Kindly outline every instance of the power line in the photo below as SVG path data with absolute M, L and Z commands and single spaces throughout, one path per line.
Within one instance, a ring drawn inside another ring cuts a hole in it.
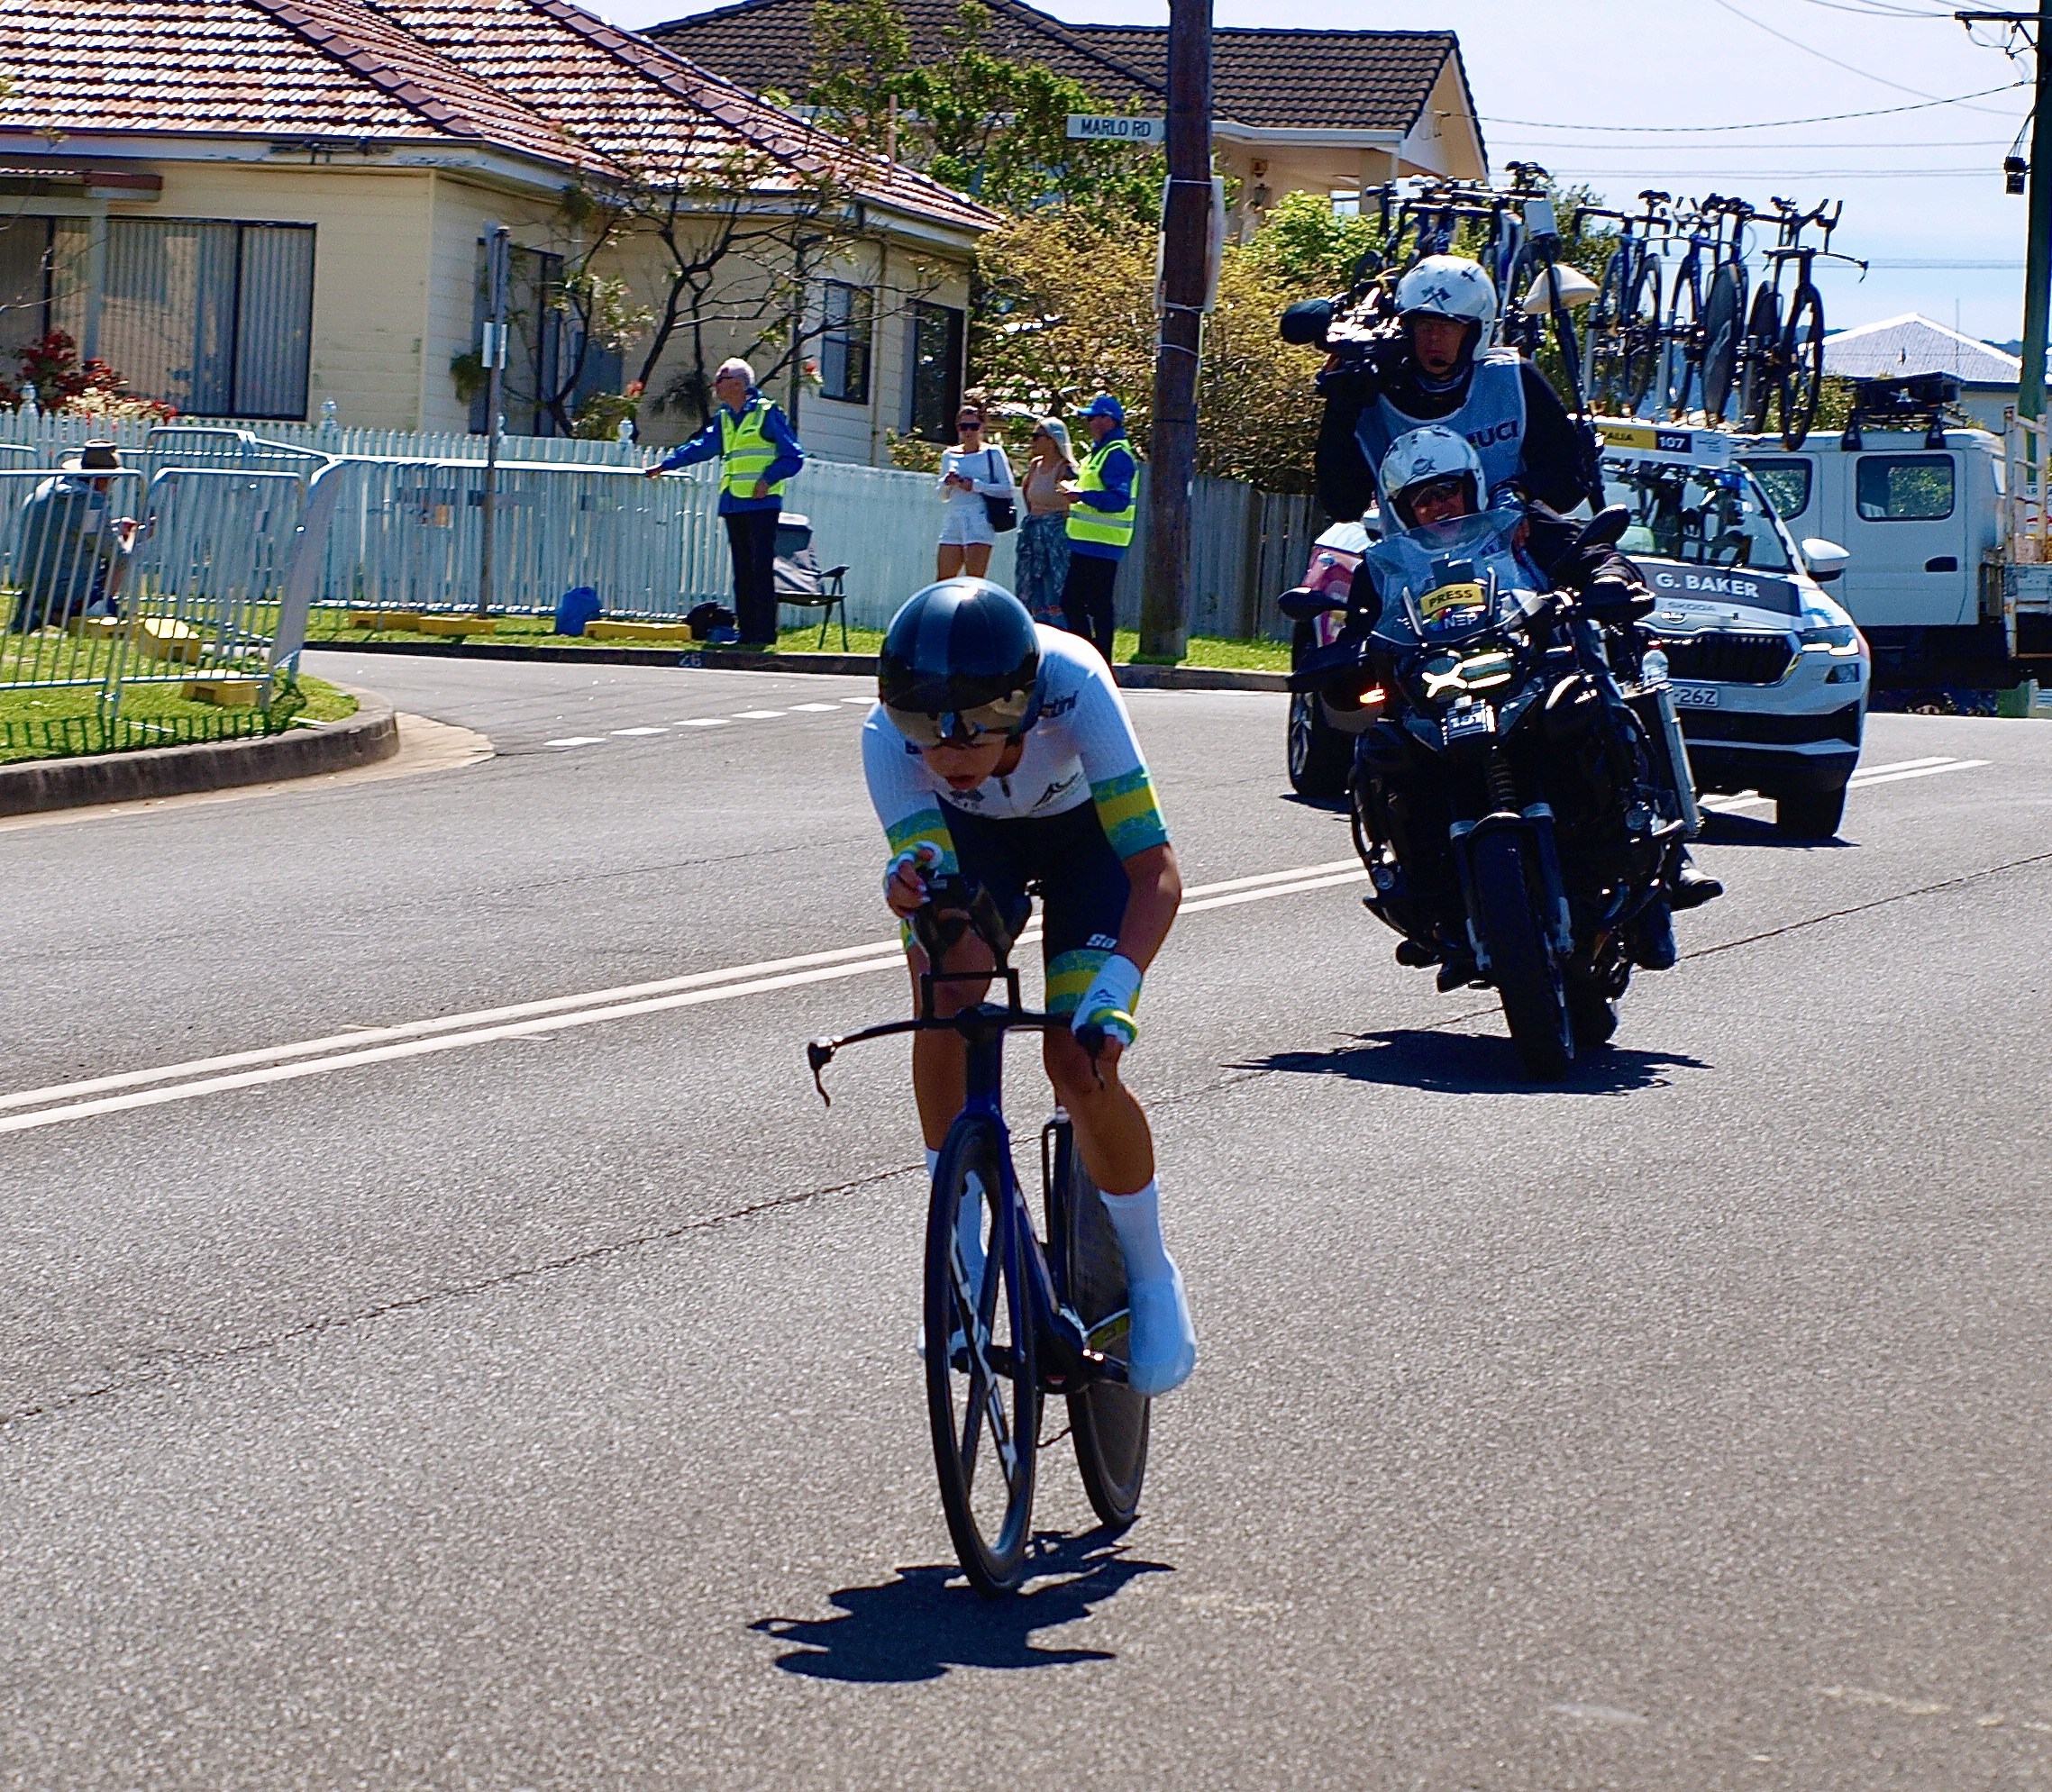
M 1953 168 L 1834 169 L 1784 170 L 1715 168 L 1664 169 L 1628 168 L 1558 168 L 1548 170 L 1554 175 L 1576 179 L 1630 179 L 1646 178 L 1814 181 L 1879 178 L 1974 177 L 1993 180 L 1999 177 L 2000 169 L 1983 167 Z
M 1810 4 L 1829 9 L 1861 15 L 1920 22 L 1950 21 L 1950 8 L 1936 12 L 1884 5 L 1862 5 L 1847 4 L 1847 0 L 1807 0 Z
M 1783 141 L 1761 145 L 1758 153 L 1772 153 L 1789 149 L 1817 150 L 1876 150 L 1899 152 L 1906 149 L 1968 148 L 2007 148 L 2014 142 L 2013 137 L 1993 140 L 1947 140 L 1911 144 L 1844 141 Z M 1632 146 L 1609 143 L 1542 142 L 1533 140 L 1532 147 L 1551 150 L 1601 150 L 1627 154 Z M 1702 153 L 1729 153 L 1732 145 L 1703 146 Z M 1525 139 L 1497 140 L 1503 146 L 1516 145 Z M 1664 150 L 1686 150 L 1691 146 L 1664 145 Z
M 1780 41 L 1843 70 L 1929 102 L 1934 100 L 1935 96 L 1850 64 L 1760 21 L 1742 10 L 1731 0 L 1711 0 L 1712 4 Z
M 1952 98 L 1925 101 L 1920 104 L 1771 122 L 1699 126 L 1617 126 L 1589 123 L 1586 120 L 1571 122 L 1537 121 L 1477 114 L 1479 122 L 1525 128 L 1638 135 L 1701 134 L 1744 132 L 1916 112 L 2011 92 L 2029 83 L 2019 81 Z

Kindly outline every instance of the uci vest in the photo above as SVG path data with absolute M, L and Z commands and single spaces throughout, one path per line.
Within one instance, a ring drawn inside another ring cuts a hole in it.
M 1476 357 L 1464 404 L 1453 413 L 1438 418 L 1415 418 L 1399 409 L 1386 396 L 1363 409 L 1355 432 L 1378 488 L 1382 460 L 1398 437 L 1416 428 L 1435 424 L 1462 433 L 1478 451 L 1487 490 L 1480 496 L 1486 504 L 1488 496 L 1516 478 L 1523 468 L 1526 408 L 1519 355 L 1514 349 L 1495 349 Z
M 1080 505 L 1071 506 L 1065 531 L 1069 539 L 1106 545 L 1123 550 L 1129 546 L 1135 532 L 1136 514 L 1134 488 L 1130 488 L 1126 509 L 1114 513 Z M 1101 492 L 1107 488 L 1102 471 L 1113 453 L 1122 451 L 1132 457 L 1130 443 L 1123 438 L 1112 438 L 1093 450 L 1081 462 L 1077 483 L 1082 493 Z
M 780 451 L 764 427 L 770 402 L 757 396 L 737 420 L 724 405 L 720 412 L 722 454 L 721 490 L 726 495 L 742 500 L 755 500 L 755 487 Z M 769 496 L 780 497 L 786 487 L 782 481 L 770 487 Z

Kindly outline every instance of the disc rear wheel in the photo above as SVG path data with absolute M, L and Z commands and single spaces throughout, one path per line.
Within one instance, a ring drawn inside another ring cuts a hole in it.
M 1084 1324 L 1092 1350 L 1123 1361 L 1128 1352 L 1129 1320 L 1123 1255 L 1099 1193 L 1081 1159 L 1069 1125 L 1061 1123 L 1055 1132 L 1052 1175 L 1061 1223 L 1051 1212 L 1050 1232 L 1060 1235 L 1065 1296 Z M 1090 1382 L 1068 1397 L 1069 1416 L 1080 1475 L 1091 1506 L 1105 1524 L 1123 1527 L 1135 1517 L 1145 1475 L 1152 1403 L 1120 1382 Z
M 1030 1531 L 1041 1403 L 1030 1315 L 1021 1280 L 1021 1241 L 1010 1237 L 1000 1215 L 1006 1155 L 999 1128 L 987 1114 L 963 1114 L 951 1131 L 935 1171 L 927 1231 L 924 1304 L 926 1376 L 932 1437 L 944 1510 L 962 1567 L 977 1591 L 990 1597 L 1012 1591 L 1023 1577 Z

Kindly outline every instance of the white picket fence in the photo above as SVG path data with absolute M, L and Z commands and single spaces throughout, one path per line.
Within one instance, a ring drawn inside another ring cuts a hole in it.
M 335 511 L 315 605 L 336 609 L 464 610 L 475 604 L 482 529 L 483 438 L 305 424 L 179 422 L 166 427 L 0 413 L 0 466 L 48 466 L 87 438 L 113 438 L 146 477 L 167 465 L 313 466 L 307 452 L 335 458 Z M 494 608 L 512 613 L 549 614 L 568 588 L 590 585 L 610 615 L 643 618 L 679 617 L 700 601 L 729 597 L 731 574 L 713 468 L 705 466 L 654 482 L 638 477 L 651 452 L 623 442 L 522 437 L 503 439 L 496 502 Z M 789 485 L 784 505 L 811 520 L 814 552 L 824 568 L 845 563 L 848 622 L 880 629 L 909 594 L 932 579 L 943 505 L 932 475 L 813 459 Z M 1238 637 L 1286 633 L 1273 600 L 1301 577 L 1314 530 L 1309 499 L 1271 496 L 1232 481 L 1200 478 L 1192 496 L 1190 632 Z M 1121 627 L 1137 625 L 1146 540 L 1144 468 L 1140 528 L 1114 596 Z M 1008 585 L 1014 576 L 1016 534 L 999 536 L 990 576 Z M 787 624 L 818 614 L 786 606 Z

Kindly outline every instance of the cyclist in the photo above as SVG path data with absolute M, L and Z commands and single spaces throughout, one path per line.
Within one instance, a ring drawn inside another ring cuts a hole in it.
M 1044 1035 L 1044 1063 L 1119 1239 L 1130 1291 L 1129 1383 L 1143 1395 L 1164 1394 L 1186 1380 L 1196 1362 L 1196 1341 L 1182 1279 L 1162 1239 L 1153 1142 L 1145 1113 L 1118 1076 L 1119 1058 L 1137 1035 L 1133 1017 L 1143 978 L 1174 920 L 1182 890 L 1175 857 L 1130 720 L 1104 659 L 1082 638 L 1035 623 L 1016 596 L 990 581 L 958 576 L 922 589 L 891 622 L 879 660 L 879 701 L 863 731 L 867 785 L 892 854 L 883 879 L 886 903 L 902 920 L 926 901 L 925 875 L 964 874 L 990 891 L 1015 932 L 1025 923 L 1034 889 L 1043 896 L 1047 1009 L 1072 1016 L 1072 1032 Z M 964 1097 L 963 1042 L 950 1033 L 920 1033 L 914 1038 L 913 1078 L 930 1172 Z M 947 971 L 994 969 L 988 949 L 971 933 L 952 951 Z M 982 999 L 984 985 L 944 984 L 936 990 L 936 1012 L 951 1014 Z M 1089 1026 L 1102 1030 L 1103 1048 L 1094 1060 L 1075 1034 Z M 914 988 L 927 965 L 907 938 Z
M 1340 356 L 1318 376 L 1325 406 L 1315 457 L 1321 503 L 1336 520 L 1357 520 L 1376 496 L 1375 473 L 1398 439 L 1425 423 L 1437 423 L 1458 432 L 1476 446 L 1491 491 L 1514 484 L 1523 495 L 1565 513 L 1591 494 L 1584 446 L 1561 399 L 1543 373 L 1514 349 L 1490 347 L 1497 325 L 1498 296 L 1486 269 L 1470 258 L 1439 254 L 1422 259 L 1400 279 L 1394 295 L 1400 333 L 1382 352 Z M 1330 301 L 1295 306 L 1283 329 L 1288 339 L 1323 343 Z
M 1655 603 L 1636 566 L 1613 545 L 1578 546 L 1579 526 L 1536 499 L 1521 505 L 1525 514 L 1515 537 L 1517 546 L 1555 587 L 1573 592 L 1591 618 L 1605 628 L 1628 629 L 1652 610 Z M 1479 513 L 1490 497 L 1482 459 L 1470 441 L 1448 427 L 1430 424 L 1400 436 L 1382 462 L 1378 480 L 1390 517 L 1403 529 L 1441 523 Z M 1677 841 L 1670 849 L 1663 873 L 1665 901 L 1654 903 L 1635 923 L 1630 953 L 1642 969 L 1671 969 L 1677 956 L 1670 912 L 1694 907 L 1724 893 L 1721 882 L 1692 866 L 1685 845 Z M 1447 964 L 1441 972 L 1442 991 L 1467 981 L 1473 964 L 1464 960 Z M 1497 501 L 1517 503 L 1514 495 L 1497 494 Z

